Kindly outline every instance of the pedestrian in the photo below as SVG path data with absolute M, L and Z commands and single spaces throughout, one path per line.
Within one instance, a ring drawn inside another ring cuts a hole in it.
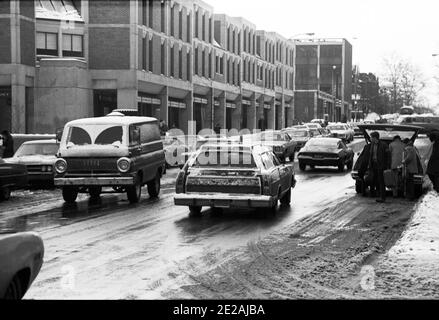
M 219 123 L 216 123 L 215 127 L 214 128 L 214 132 L 219 135 L 221 130 L 221 127 Z
M 378 190 L 380 198 L 375 201 L 379 202 L 385 202 L 386 194 L 385 184 L 384 177 L 384 170 L 387 170 L 389 158 L 388 153 L 389 153 L 387 144 L 379 140 L 380 134 L 375 131 L 370 134 L 371 140 L 371 145 L 369 163 L 369 170 L 371 171 L 372 177 L 371 194 L 373 197 Z
M 166 123 L 163 119 L 160 119 L 159 127 L 160 131 L 160 135 L 162 136 L 166 135 L 167 130 L 168 132 L 168 127 Z
M 403 158 L 402 162 L 405 167 L 405 175 L 406 197 L 410 200 L 414 200 L 415 196 L 414 189 L 414 174 L 418 174 L 417 153 L 413 145 L 413 141 L 407 138 L 403 140 L 406 145 L 404 152 Z
M 357 161 L 356 166 L 358 169 L 358 173 L 359 177 L 362 181 L 361 186 L 361 192 L 363 196 L 366 196 L 368 187 L 371 185 L 371 181 L 368 181 L 367 173 L 368 171 L 369 162 L 370 154 L 370 150 L 371 144 L 366 144 L 363 149 L 360 156 Z
M 394 181 L 394 185 L 392 189 L 394 198 L 398 196 L 398 187 L 400 184 L 400 168 L 402 164 L 403 156 L 405 145 L 402 141 L 399 135 L 396 135 L 393 139 L 389 146 L 390 158 L 390 168 L 392 171 Z
M 431 154 L 428 161 L 427 169 L 427 173 L 433 185 L 434 190 L 439 193 L 439 132 L 432 132 L 429 136 L 430 140 L 432 143 L 432 149 Z
M 4 158 L 8 158 L 13 157 L 14 153 L 14 143 L 13 138 L 9 131 L 8 130 L 4 130 L 0 133 L 3 137 L 3 146 L 4 148 L 2 157 Z

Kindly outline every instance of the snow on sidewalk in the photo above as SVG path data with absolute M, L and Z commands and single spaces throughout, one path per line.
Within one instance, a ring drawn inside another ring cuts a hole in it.
M 382 294 L 394 297 L 415 298 L 420 297 L 439 298 L 439 195 L 433 191 L 429 191 L 422 199 L 417 206 L 410 222 L 400 238 L 390 250 L 377 261 L 374 266 L 376 274 L 376 289 Z

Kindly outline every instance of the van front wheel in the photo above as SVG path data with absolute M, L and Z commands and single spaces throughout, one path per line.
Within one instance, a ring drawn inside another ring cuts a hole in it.
M 141 183 L 140 178 L 139 176 L 136 180 L 135 184 L 132 186 L 127 187 L 127 196 L 130 203 L 135 203 L 139 202 L 141 195 Z
M 78 193 L 78 188 L 69 186 L 65 186 L 67 187 L 63 187 L 62 193 L 64 201 L 68 203 L 74 203 L 76 200 Z
M 160 190 L 160 175 L 161 174 L 157 173 L 154 179 L 150 181 L 147 183 L 148 191 L 150 197 L 154 198 L 158 197 Z

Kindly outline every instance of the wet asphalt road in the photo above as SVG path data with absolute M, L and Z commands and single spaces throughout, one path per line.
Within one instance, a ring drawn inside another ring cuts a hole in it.
M 45 246 L 45 261 L 39 275 L 25 297 L 32 299 L 97 299 L 164 298 L 166 292 L 185 284 L 172 280 L 173 275 L 183 272 L 181 263 L 190 257 L 200 257 L 200 262 L 209 267 L 208 255 L 238 248 L 260 239 L 277 229 L 282 228 L 305 216 L 319 212 L 339 201 L 356 196 L 353 181 L 348 171 L 338 172 L 336 168 L 320 168 L 303 172 L 296 170 L 297 184 L 293 190 L 291 206 L 286 208 L 279 207 L 275 216 L 259 214 L 252 210 L 225 210 L 219 215 L 213 213 L 206 207 L 201 218 L 189 218 L 187 207 L 173 206 L 174 180 L 179 169 L 170 169 L 162 180 L 162 190 L 158 199 L 149 199 L 145 188 L 142 193 L 142 199 L 138 204 L 130 205 L 125 195 L 105 194 L 97 201 L 90 201 L 87 195 L 81 195 L 75 205 L 65 205 L 59 190 L 36 190 L 15 192 L 9 202 L 0 203 L 0 230 L 35 231 L 42 236 Z M 354 152 L 360 151 L 363 144 L 362 140 L 354 142 Z

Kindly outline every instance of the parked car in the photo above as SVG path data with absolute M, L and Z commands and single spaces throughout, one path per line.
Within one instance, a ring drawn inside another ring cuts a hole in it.
M 301 171 L 305 171 L 307 166 L 313 168 L 316 166 L 334 166 L 338 167 L 339 171 L 343 171 L 345 166 L 346 166 L 348 170 L 351 170 L 353 166 L 354 151 L 348 147 L 342 139 L 338 138 L 311 138 L 298 154 L 299 167 Z
M 27 187 L 28 182 L 28 176 L 26 166 L 22 164 L 15 164 L 6 162 L 5 160 L 0 158 L 0 201 L 6 200 L 10 199 L 11 191 L 14 190 Z
M 40 236 L 33 232 L 7 233 L 0 233 L 0 298 L 17 300 L 23 297 L 37 276 L 43 263 L 44 253 L 44 245 Z
M 269 208 L 271 212 L 276 209 L 279 199 L 282 204 L 289 205 L 291 197 L 291 188 L 294 188 L 296 182 L 293 165 L 289 164 L 282 164 L 279 158 L 275 155 L 270 147 L 258 145 L 242 144 L 209 144 L 201 147 L 199 151 L 191 157 L 177 176 L 176 185 L 176 194 L 174 198 L 175 205 L 189 206 L 191 215 L 199 215 L 203 206 L 209 206 L 213 208 L 232 208 L 236 207 L 249 208 Z
M 53 186 L 54 176 L 53 165 L 57 159 L 56 155 L 59 148 L 58 142 L 54 139 L 50 140 L 37 140 L 24 142 L 15 153 L 12 158 L 5 159 L 7 163 L 23 164 L 26 166 L 28 174 L 28 180 L 29 184 L 45 183 Z
M 326 126 L 325 125 L 325 119 L 313 119 L 309 122 L 312 123 L 316 123 L 318 124 L 322 127 Z
M 312 136 L 309 129 L 303 129 L 287 128 L 283 130 L 286 131 L 294 142 L 296 143 L 295 150 L 295 151 L 299 151 L 306 143 Z
M 160 191 L 160 179 L 165 170 L 165 156 L 157 119 L 148 117 L 125 116 L 119 113 L 111 114 L 107 116 L 74 120 L 67 123 L 64 128 L 60 142 L 59 157 L 55 163 L 55 185 L 62 187 L 63 199 L 70 204 L 75 201 L 79 192 L 89 193 L 92 198 L 99 197 L 103 187 L 113 187 L 113 192 L 126 192 L 130 203 L 139 202 L 142 186 L 147 184 L 150 197 L 157 197 Z
M 276 131 L 265 131 L 252 135 L 252 141 L 268 147 L 272 148 L 273 152 L 278 156 L 280 160 L 284 162 L 287 159 L 294 162 L 294 157 L 296 146 L 296 142 L 291 138 L 287 132 L 280 130 Z
M 359 127 L 357 126 L 362 123 L 358 122 L 350 122 L 352 123 L 348 123 L 352 129 L 353 131 L 354 129 L 354 136 L 362 136 L 363 134 Z
M 305 123 L 304 125 L 308 127 L 310 129 L 318 129 L 323 127 L 318 123 Z
M 371 141 L 370 135 L 373 131 L 377 131 L 380 136 L 380 140 L 388 144 L 388 146 L 396 135 L 399 135 L 403 140 L 408 138 L 414 142 L 417 139 L 418 135 L 423 129 L 422 127 L 405 125 L 381 124 L 361 124 L 359 127 L 366 141 L 366 145 L 363 149 L 356 161 L 351 175 L 355 182 L 355 188 L 357 193 L 362 193 L 364 188 L 369 188 L 364 178 L 368 167 L 370 143 Z M 419 153 L 417 151 L 417 161 L 418 173 L 414 175 L 415 195 L 418 196 L 422 195 L 423 186 L 426 180 L 425 175 L 426 169 Z M 398 187 L 400 192 L 405 183 L 402 179 L 402 183 Z M 388 184 L 386 187 L 390 187 Z
M 335 124 L 329 124 L 326 128 L 330 131 L 331 137 L 339 138 L 343 139 L 348 142 L 349 142 L 353 141 L 354 137 L 354 133 L 352 129 L 346 124 L 342 123 L 337 123 Z

